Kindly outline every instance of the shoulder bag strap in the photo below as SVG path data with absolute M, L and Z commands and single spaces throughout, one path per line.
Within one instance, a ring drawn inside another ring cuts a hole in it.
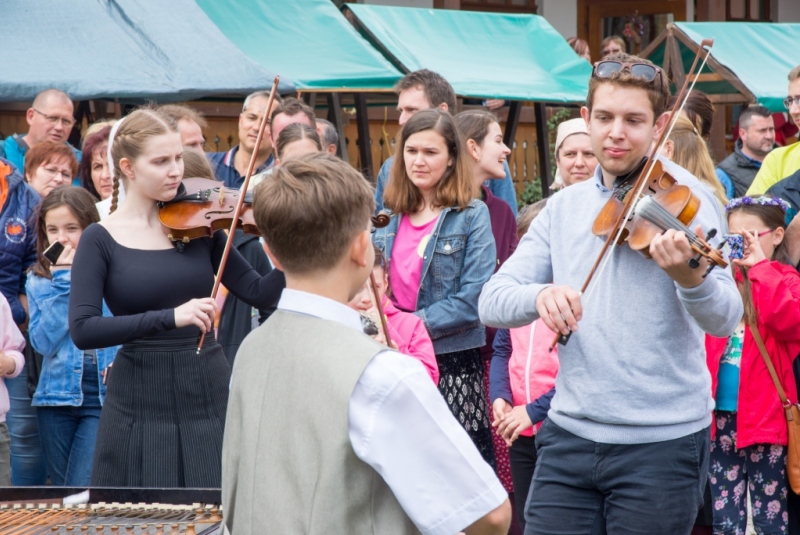
M 786 411 L 787 419 L 789 420 L 793 419 L 791 411 L 791 404 L 788 400 L 784 390 L 771 360 L 764 344 L 763 340 L 757 327 L 754 323 L 748 323 L 748 326 L 762 356 L 780 397 L 782 405 Z

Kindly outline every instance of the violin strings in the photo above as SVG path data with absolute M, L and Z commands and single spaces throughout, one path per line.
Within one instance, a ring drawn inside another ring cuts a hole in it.
M 697 236 L 685 225 L 661 205 L 651 197 L 648 196 L 641 199 L 637 207 L 637 213 L 646 219 L 664 230 L 671 229 L 684 232 L 690 240 L 696 240 Z
M 671 117 L 669 127 L 666 134 L 662 139 L 649 163 L 646 176 L 650 174 L 654 168 L 657 157 L 661 152 L 675 125 L 675 117 Z M 641 201 L 642 194 L 647 181 L 642 182 L 635 194 L 638 200 L 633 202 L 625 215 L 625 221 L 629 220 L 633 214 L 636 207 Z M 699 76 L 694 76 L 689 88 L 675 115 L 679 117 L 685 107 L 686 101 L 688 96 L 693 90 Z M 595 279 L 600 277 L 607 266 L 613 253 L 607 253 L 603 259 L 599 268 L 595 276 Z M 583 307 L 594 292 L 595 285 L 590 284 L 582 301 Z M 699 74 L 705 66 L 710 55 L 710 49 L 705 54 L 699 70 L 695 72 Z M 626 226 L 621 225 L 613 242 L 618 244 Z

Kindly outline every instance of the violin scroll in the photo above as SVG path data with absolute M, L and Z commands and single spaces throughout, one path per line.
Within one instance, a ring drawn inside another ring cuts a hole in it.
M 384 228 L 388 225 L 390 221 L 390 217 L 388 213 L 384 211 L 379 211 L 376 215 L 371 217 L 371 222 L 375 228 Z

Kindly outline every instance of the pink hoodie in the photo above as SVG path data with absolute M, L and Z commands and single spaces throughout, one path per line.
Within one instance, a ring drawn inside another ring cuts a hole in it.
M 512 353 L 508 363 L 510 380 L 514 406 L 526 405 L 548 392 L 555 386 L 555 381 L 559 366 L 557 347 L 551 352 L 549 348 L 555 334 L 539 319 L 532 324 L 516 328 L 510 329 Z M 522 432 L 522 436 L 532 436 L 541 426 L 541 422 L 536 422 L 532 428 Z
M 391 340 L 396 343 L 400 352 L 415 358 L 424 365 L 435 384 L 438 384 L 439 372 L 432 342 L 421 318 L 411 313 L 404 312 L 398 309 L 384 295 L 383 304 L 383 309 L 387 319 L 387 323 Z
M 12 358 L 16 365 L 13 373 L 1 376 L 11 378 L 18 376 L 22 371 L 24 364 L 24 358 L 22 352 L 25 346 L 25 340 L 19 329 L 13 319 L 11 309 L 5 297 L 0 293 L 0 350 L 7 356 Z M 10 403 L 5 381 L 0 381 L 0 423 L 4 423 L 6 419 L 6 415 L 10 407 Z

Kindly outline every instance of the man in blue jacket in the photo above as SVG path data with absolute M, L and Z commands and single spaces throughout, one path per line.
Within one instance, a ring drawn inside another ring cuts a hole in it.
M 416 113 L 426 109 L 437 108 L 454 113 L 456 104 L 456 96 L 452 87 L 441 75 L 426 69 L 407 74 L 395 84 L 395 90 L 398 95 L 398 104 L 397 108 L 400 112 L 399 125 L 403 125 Z M 516 217 L 518 210 L 515 191 L 507 161 L 504 165 L 506 174 L 505 178 L 498 180 L 488 180 L 487 185 L 493 194 L 508 203 Z M 393 160 L 393 155 L 383 163 L 377 177 L 375 194 L 376 206 L 376 212 L 383 210 L 383 195 L 389 176 Z
M 44 141 L 52 141 L 66 143 L 75 123 L 73 116 L 74 109 L 72 101 L 66 93 L 57 89 L 48 89 L 38 94 L 33 103 L 26 113 L 26 120 L 29 126 L 28 134 L 22 135 L 15 134 L 0 142 L 0 157 L 4 157 L 9 161 L 24 175 L 24 165 L 25 155 L 29 149 Z M 72 147 L 79 162 L 81 158 L 81 152 L 76 148 Z

